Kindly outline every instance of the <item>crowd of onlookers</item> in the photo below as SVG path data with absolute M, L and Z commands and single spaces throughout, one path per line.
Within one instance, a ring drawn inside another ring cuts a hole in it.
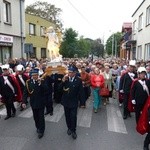
M 92 92 L 93 108 L 94 113 L 97 113 L 101 105 L 106 105 L 110 103 L 110 98 L 118 99 L 118 105 L 121 106 L 123 105 L 123 119 L 126 119 L 131 116 L 129 106 L 129 102 L 132 102 L 130 107 L 134 107 L 136 118 L 137 124 L 147 99 L 149 95 L 150 83 L 149 84 L 150 74 L 150 61 L 142 61 L 128 60 L 117 58 L 98 59 L 93 61 L 86 59 L 75 58 L 69 59 L 71 58 L 65 58 L 61 63 L 66 69 L 66 73 L 60 74 L 57 72 L 53 73 L 52 71 L 49 75 L 53 80 L 51 83 L 53 88 L 51 91 L 55 102 L 60 103 L 63 92 L 58 90 L 59 88 L 59 84 L 62 84 L 63 78 L 67 73 L 68 68 L 73 68 L 69 70 L 75 72 L 75 76 L 78 76 L 82 82 L 83 91 L 82 98 L 78 96 L 79 100 L 79 106 L 82 108 L 86 108 L 86 102 Z M 9 59 L 6 63 L 9 67 L 4 69 L 4 64 L 0 66 L 0 74 L 3 75 L 5 69 L 9 69 L 9 73 L 16 76 L 19 72 L 27 74 L 31 78 L 31 74 L 33 69 L 37 68 L 39 77 L 43 77 L 43 75 L 47 72 L 48 64 L 48 59 L 32 59 L 28 60 L 22 58 L 18 59 Z M 145 140 L 144 150 L 148 150 L 148 146 L 150 139 L 150 135 L 149 133 Z M 16 69 L 19 65 L 21 66 L 21 70 Z M 53 103 L 51 101 L 51 109 L 52 107 Z M 139 94 L 138 98 L 135 96 Z M 51 110 L 51 116 L 53 113 Z

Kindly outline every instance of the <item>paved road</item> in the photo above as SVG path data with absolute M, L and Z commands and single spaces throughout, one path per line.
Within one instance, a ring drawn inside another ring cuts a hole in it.
M 46 129 L 44 137 L 38 140 L 36 131 L 34 125 L 32 112 L 29 106 L 25 111 L 21 112 L 17 111 L 17 116 L 8 120 L 4 121 L 3 117 L 4 118 L 6 114 L 6 110 L 4 108 L 0 109 L 0 113 L 1 117 L 0 122 L 0 150 L 142 150 L 143 141 L 145 136 L 138 134 L 135 129 L 135 121 L 134 114 L 132 114 L 132 117 L 125 120 L 122 119 L 122 108 L 119 108 L 117 101 L 113 99 L 110 100 L 110 104 L 106 106 L 102 106 L 97 113 L 93 113 L 92 106 L 92 99 L 87 100 L 87 108 L 85 109 L 80 108 L 78 111 L 78 125 L 77 129 L 78 139 L 74 140 L 66 134 L 67 129 L 66 127 L 64 114 L 63 107 L 59 104 L 54 105 L 54 116 L 46 116 Z

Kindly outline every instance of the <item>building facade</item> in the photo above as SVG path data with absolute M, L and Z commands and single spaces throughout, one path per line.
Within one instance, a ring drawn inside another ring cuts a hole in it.
M 24 57 L 24 47 L 25 29 L 25 19 L 24 0 L 0 0 L 0 62 L 4 63 L 4 62 L 10 58 L 19 58 Z
M 47 44 L 48 39 L 45 35 L 44 37 L 45 31 L 46 29 L 52 25 L 55 30 L 55 25 L 45 19 L 41 18 L 41 17 L 29 14 L 26 13 L 25 16 L 26 32 L 25 47 L 25 51 L 27 55 L 28 58 L 39 58 L 37 59 L 44 58 L 48 58 Z
M 148 0 L 143 0 L 143 1 L 133 14 L 132 16 L 133 22 L 132 39 L 132 40 L 136 41 L 136 45 L 134 49 L 135 49 L 136 53 L 136 58 L 139 60 L 143 59 L 144 60 L 149 60 L 150 58 L 150 1 Z

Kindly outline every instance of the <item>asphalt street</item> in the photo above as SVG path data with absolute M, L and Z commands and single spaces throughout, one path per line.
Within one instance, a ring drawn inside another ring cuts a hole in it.
M 73 141 L 72 137 L 67 135 L 67 128 L 65 122 L 63 107 L 59 104 L 54 104 L 54 116 L 47 115 L 45 119 L 46 121 L 46 128 L 44 136 L 42 139 L 38 139 L 36 131 L 34 124 L 32 112 L 29 106 L 25 111 L 21 112 L 18 110 L 15 118 L 11 118 L 7 120 L 4 120 L 6 113 L 5 107 L 0 109 L 0 117 L 1 115 L 0 124 L 0 150 L 142 150 L 143 146 L 143 142 L 145 135 L 141 135 L 137 133 L 135 127 L 136 127 L 134 113 L 132 113 L 132 117 L 125 120 L 122 119 L 122 108 L 118 106 L 117 100 L 111 99 L 109 104 L 106 106 L 101 105 L 101 107 L 98 111 L 98 113 L 93 113 L 93 104 L 91 97 L 87 102 L 87 108 L 79 108 L 78 113 L 77 139 Z

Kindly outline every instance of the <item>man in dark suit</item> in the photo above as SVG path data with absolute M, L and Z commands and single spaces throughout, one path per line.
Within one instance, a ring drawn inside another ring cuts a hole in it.
M 136 76 L 134 72 L 135 67 L 136 63 L 134 60 L 131 60 L 129 63 L 129 67 L 127 72 L 121 77 L 120 81 L 119 90 L 120 88 L 120 93 L 124 93 L 123 109 L 123 119 L 127 119 L 128 116 L 130 116 L 130 113 L 128 109 L 128 104 L 130 93 L 132 82 Z
M 148 65 L 146 68 L 147 74 L 146 75 L 147 79 L 149 79 L 150 81 L 150 67 Z
M 147 125 L 149 123 L 150 125 L 150 109 L 146 106 L 148 105 L 149 107 L 149 98 L 148 100 L 150 89 L 150 80 L 146 79 L 146 68 L 144 67 L 139 67 L 137 71 L 138 73 L 138 79 L 134 81 L 131 91 L 131 95 L 132 103 L 134 104 L 135 110 L 135 114 L 137 126 L 138 128 L 139 124 L 144 124 L 143 121 L 140 120 L 143 115 L 144 114 L 148 114 L 147 117 L 148 117 L 146 121 Z M 150 137 L 150 133 L 148 130 L 148 133 L 145 138 L 144 143 L 144 148 L 142 149 L 146 150 L 149 150 Z M 146 111 L 147 113 L 144 112 Z M 139 125 L 141 126 L 143 125 Z
M 44 110 L 45 106 L 45 99 L 44 94 L 47 89 L 48 91 L 48 89 L 44 81 L 39 78 L 38 71 L 40 70 L 36 69 L 33 69 L 31 72 L 31 79 L 27 80 L 25 88 L 23 94 L 23 102 L 22 107 L 25 108 L 26 108 L 26 104 L 28 96 L 30 97 L 30 103 L 33 113 L 33 115 L 35 123 L 36 129 L 37 127 L 38 138 L 42 138 L 44 134 L 45 128 Z
M 25 70 L 23 65 L 20 64 L 16 66 L 16 75 L 15 75 L 21 89 L 21 92 L 23 96 L 23 93 L 25 86 L 26 81 L 30 78 L 24 71 Z M 20 106 L 20 111 L 23 111 L 22 104 Z
M 16 109 L 14 105 L 14 101 L 19 100 L 21 99 L 21 95 L 19 94 L 21 94 L 19 85 L 16 79 L 13 75 L 10 74 L 9 70 L 9 66 L 10 65 L 6 64 L 2 66 L 3 73 L 0 77 L 0 93 L 2 97 L 3 98 L 1 98 L 6 107 L 7 112 L 7 116 L 4 119 L 6 120 L 10 118 L 11 117 L 15 117 L 16 113 Z
M 61 82 L 64 75 L 62 74 L 56 73 L 52 75 L 52 76 L 54 80 L 54 99 L 56 103 L 60 103 L 61 102 L 62 92 L 63 91 L 58 90 L 59 88 L 59 86 Z
M 64 90 L 63 91 L 62 100 L 62 104 L 64 107 L 66 122 L 68 128 L 67 133 L 69 135 L 73 134 L 72 135 L 72 138 L 75 139 L 77 138 L 76 130 L 77 120 L 77 112 L 79 97 L 80 96 L 83 98 L 81 99 L 85 98 L 83 94 L 84 93 L 81 79 L 80 79 L 76 76 L 76 72 L 75 68 L 71 67 L 68 70 L 68 74 L 63 77 L 62 82 L 60 85 L 60 89 Z
M 141 114 L 141 112 L 149 95 L 150 87 L 150 80 L 147 80 L 146 77 L 146 71 L 145 67 L 139 67 L 137 73 L 138 71 L 138 79 L 134 81 L 131 91 L 131 98 L 132 102 L 135 106 L 135 110 L 136 122 L 137 123 Z

